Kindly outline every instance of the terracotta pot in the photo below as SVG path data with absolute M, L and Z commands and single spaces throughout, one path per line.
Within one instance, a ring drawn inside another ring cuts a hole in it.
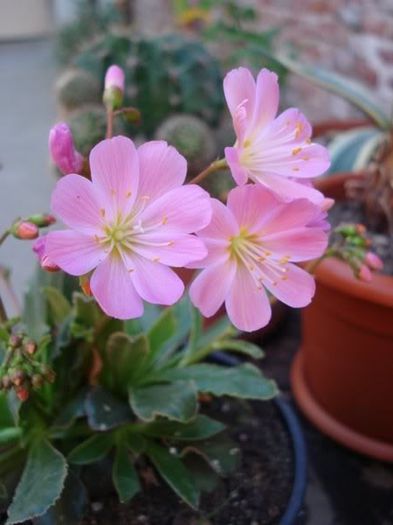
M 370 284 L 355 280 L 348 266 L 334 258 L 323 262 L 316 270 L 317 292 L 311 305 L 302 312 L 303 334 L 301 348 L 292 367 L 292 384 L 295 397 L 302 410 L 320 430 L 339 442 L 359 452 L 381 459 L 393 462 L 393 277 L 380 274 L 375 276 Z M 319 188 L 329 196 L 337 198 L 343 195 L 343 183 L 354 174 L 331 176 L 318 184 Z

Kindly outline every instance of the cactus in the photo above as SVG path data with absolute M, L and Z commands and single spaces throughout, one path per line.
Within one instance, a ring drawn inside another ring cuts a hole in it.
M 186 113 L 195 115 L 200 117 L 211 126 L 217 126 L 223 107 L 221 77 L 218 64 L 201 43 L 189 40 L 179 35 L 168 35 L 151 39 L 135 39 L 120 35 L 109 34 L 96 40 L 75 58 L 74 64 L 92 73 L 103 82 L 105 71 L 110 64 L 118 64 L 126 71 L 126 104 L 137 107 L 142 113 L 142 131 L 151 137 L 156 129 L 167 117 L 176 113 Z
M 215 138 L 209 127 L 200 119 L 192 115 L 185 115 L 174 115 L 165 120 L 157 130 L 155 136 L 156 139 L 166 140 L 170 144 L 176 148 L 187 160 L 188 164 L 188 172 L 189 176 L 194 176 L 208 165 L 217 155 L 217 150 L 215 142 Z
M 84 156 L 87 157 L 94 145 L 105 138 L 106 130 L 106 114 L 104 108 L 100 105 L 86 105 L 86 106 L 71 113 L 68 120 L 68 123 L 72 131 L 73 136 L 76 149 Z M 120 121 L 116 119 L 114 129 L 114 134 L 124 134 L 124 129 Z
M 62 110 L 68 112 L 76 109 L 86 104 L 99 103 L 102 97 L 101 88 L 99 81 L 95 76 L 84 70 L 75 68 L 71 68 L 64 71 L 57 80 L 55 88 L 59 104 Z

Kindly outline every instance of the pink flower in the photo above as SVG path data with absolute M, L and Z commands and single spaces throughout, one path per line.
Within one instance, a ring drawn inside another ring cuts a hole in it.
M 191 285 L 190 296 L 193 303 L 205 317 L 213 316 L 224 302 L 229 318 L 238 329 L 246 331 L 256 330 L 266 325 L 271 318 L 271 308 L 265 288 L 279 300 L 293 307 L 303 307 L 310 303 L 315 291 L 315 284 L 312 276 L 292 263 L 314 259 L 323 253 L 327 245 L 327 237 L 321 209 L 306 199 L 299 199 L 288 202 L 283 201 L 274 193 L 260 185 L 250 184 L 235 188 L 229 194 L 227 207 L 217 200 L 213 200 L 213 214 L 211 223 L 198 234 L 209 250 L 206 258 L 192 265 L 197 268 L 204 268 Z
M 66 272 L 79 277 L 94 270 L 90 280 L 91 291 L 103 310 L 109 315 L 123 319 L 134 318 L 143 315 L 143 299 L 152 303 L 167 305 L 175 303 L 182 295 L 184 288 L 183 282 L 168 266 L 179 267 L 206 256 L 206 249 L 202 241 L 192 234 L 206 226 L 211 218 L 211 207 L 209 195 L 199 187 L 194 185 L 182 186 L 186 176 L 186 161 L 174 148 L 161 141 L 148 142 L 136 150 L 132 141 L 120 136 L 100 142 L 90 153 L 90 162 L 92 181 L 77 175 L 69 175 L 59 180 L 52 196 L 52 208 L 70 229 L 49 233 L 46 247 L 48 256 Z
M 83 165 L 83 157 L 75 148 L 71 130 L 66 123 L 58 123 L 50 130 L 49 139 L 49 148 L 52 159 L 54 163 L 64 175 L 71 173 L 81 173 Z
M 56 264 L 51 261 L 46 252 L 46 245 L 47 235 L 43 235 L 38 238 L 35 242 L 33 246 L 33 250 L 37 256 L 41 267 L 45 270 L 51 272 L 55 272 L 61 270 Z
M 365 257 L 364 261 L 369 268 L 373 270 L 381 270 L 383 267 L 383 262 L 378 255 L 373 252 L 367 252 L 365 256 Z
M 104 85 L 105 89 L 109 89 L 114 87 L 118 89 L 123 93 L 125 86 L 125 76 L 124 72 L 120 67 L 116 65 L 111 65 L 108 69 L 105 76 L 105 81 Z
M 248 68 L 238 68 L 229 72 L 224 79 L 224 92 L 232 117 L 237 138 L 235 146 L 225 148 L 225 155 L 236 183 L 240 185 L 245 184 L 250 179 L 270 188 L 286 199 L 305 198 L 319 204 L 325 199 L 320 192 L 309 185 L 298 184 L 303 179 L 313 178 L 325 172 L 330 166 L 327 149 L 322 146 L 311 142 L 311 126 L 299 109 L 292 108 L 285 111 L 276 118 L 279 101 L 279 89 L 276 75 L 265 68 L 259 72 L 256 83 Z

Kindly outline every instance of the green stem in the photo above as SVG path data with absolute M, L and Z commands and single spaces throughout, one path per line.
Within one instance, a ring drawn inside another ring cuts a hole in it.
M 0 295 L 0 324 L 3 323 L 5 323 L 8 319 L 4 304 Z
M 208 167 L 201 172 L 188 183 L 191 184 L 198 184 L 203 180 L 210 174 L 228 167 L 227 163 L 225 159 L 218 159 L 210 164 Z
M 10 230 L 5 230 L 7 231 L 4 231 L 2 235 L 0 237 L 0 245 L 5 241 L 10 234 Z

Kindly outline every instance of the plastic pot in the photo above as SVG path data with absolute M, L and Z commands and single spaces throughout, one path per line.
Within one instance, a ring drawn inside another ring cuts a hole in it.
M 302 312 L 302 343 L 292 368 L 292 386 L 295 397 L 301 409 L 320 430 L 339 442 L 358 452 L 380 459 L 393 462 L 393 277 L 380 274 L 375 275 L 371 283 L 357 281 L 348 267 L 340 261 L 328 258 L 316 270 L 317 290 L 313 303 Z M 319 183 L 319 189 L 327 195 L 337 199 L 344 196 L 343 185 L 353 174 L 334 175 Z

